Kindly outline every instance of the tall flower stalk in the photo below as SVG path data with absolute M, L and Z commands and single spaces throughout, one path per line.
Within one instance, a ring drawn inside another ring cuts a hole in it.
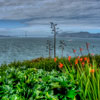
M 72 49 L 75 56 L 76 58 L 76 50 L 74 49 Z
M 46 48 L 49 52 L 49 59 L 51 56 L 52 45 L 50 40 L 47 40 L 47 44 Z
M 54 35 L 54 57 L 56 57 L 56 38 L 57 30 L 56 32 L 57 27 L 56 29 L 57 24 L 54 24 L 52 21 L 51 24 L 51 28 Z
M 63 58 L 63 54 L 64 48 L 66 45 L 64 41 L 65 40 L 60 40 L 60 46 L 59 46 L 62 50 L 62 56 Z
M 80 49 L 81 56 L 83 56 L 83 52 L 82 54 L 83 48 L 80 47 L 79 49 Z
M 89 46 L 90 44 L 86 42 L 86 47 L 89 55 Z

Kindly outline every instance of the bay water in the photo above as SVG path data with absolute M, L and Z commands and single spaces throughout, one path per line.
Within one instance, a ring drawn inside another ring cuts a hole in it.
M 49 55 L 47 48 L 46 49 L 47 43 L 46 45 L 47 41 L 47 40 L 51 40 L 52 44 L 53 47 L 53 38 L 43 37 L 45 38 L 41 37 L 43 38 L 39 37 L 37 38 L 29 37 L 3 37 L 5 38 L 0 38 L 0 65 L 5 63 L 9 64 L 8 63 L 15 61 L 20 61 L 29 60 L 41 57 L 48 57 L 48 53 Z M 68 55 L 73 56 L 74 56 L 73 50 L 71 49 L 75 49 L 76 51 L 77 56 L 80 56 L 81 55 L 79 49 L 80 47 L 83 48 L 83 54 L 86 55 L 88 54 L 86 47 L 86 43 L 87 41 L 90 45 L 89 44 L 89 49 L 90 53 L 99 54 L 100 54 L 100 39 L 98 38 L 57 38 L 57 43 L 56 47 L 57 47 L 56 53 L 57 51 L 57 56 L 60 57 L 61 57 L 61 48 L 58 46 L 60 45 L 59 42 L 60 40 L 64 40 L 66 45 L 64 49 L 64 54 L 63 54 L 66 58 Z M 52 58 L 53 56 L 53 50 L 51 51 L 52 53 Z

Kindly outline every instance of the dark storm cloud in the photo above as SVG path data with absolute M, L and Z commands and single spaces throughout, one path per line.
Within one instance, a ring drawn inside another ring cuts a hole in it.
M 17 20 L 28 25 L 41 24 L 47 24 L 51 21 L 52 21 L 56 22 L 60 24 L 75 25 L 84 25 L 97 27 L 100 26 L 100 0 L 0 0 L 0 19 L 3 20 Z

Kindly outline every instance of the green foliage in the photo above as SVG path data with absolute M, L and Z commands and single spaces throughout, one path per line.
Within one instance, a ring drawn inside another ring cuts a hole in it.
M 28 61 L 29 60 L 21 62 L 20 61 L 16 62 L 16 61 L 11 63 L 8 65 L 5 64 L 1 65 L 0 70 L 0 100 L 100 100 L 100 56 L 98 55 L 93 56 L 89 55 L 90 56 L 84 56 L 89 58 L 89 62 L 85 61 L 84 60 L 84 57 L 80 57 L 83 58 L 83 60 L 81 61 L 77 58 L 73 58 L 69 61 L 68 62 L 68 58 L 57 58 L 57 62 L 56 60 L 55 62 L 53 58 L 39 58 L 34 60 Z M 59 68 L 59 63 L 61 63 L 63 64 L 63 68 Z M 76 65 L 75 63 L 76 59 L 78 59 L 78 63 Z
M 53 70 L 50 72 L 48 72 L 42 69 L 28 68 L 27 69 L 23 68 L 16 68 L 16 69 L 12 67 L 13 68 L 7 68 L 4 75 L 0 77 L 0 100 L 61 100 L 65 100 L 64 98 L 66 98 L 66 100 L 70 99 L 71 100 L 73 100 L 78 93 L 77 91 L 78 87 L 77 81 L 71 81 L 71 77 L 65 73 L 62 73 L 58 71 Z

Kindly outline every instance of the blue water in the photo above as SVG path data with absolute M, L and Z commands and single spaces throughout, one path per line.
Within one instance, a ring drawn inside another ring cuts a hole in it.
M 40 57 L 48 57 L 48 53 L 46 48 L 46 44 L 47 40 L 51 40 L 53 45 L 53 38 L 28 38 L 30 37 L 22 38 L 14 38 L 8 37 L 10 38 L 0 38 L 0 64 L 13 62 L 14 60 L 18 61 L 29 60 Z M 64 52 L 64 56 L 67 57 L 68 55 L 73 56 L 74 56 L 74 54 L 72 50 L 72 48 L 76 49 L 76 54 L 80 56 L 79 47 L 83 48 L 84 50 L 83 49 L 83 54 L 86 55 L 88 53 L 86 49 L 86 42 L 90 43 L 89 48 L 90 53 L 99 54 L 100 54 L 100 39 L 98 38 L 92 38 L 88 39 L 80 38 L 57 38 L 57 56 L 61 57 L 61 48 L 59 46 L 59 42 L 60 40 L 64 40 L 67 46 L 65 47 Z M 53 49 L 52 51 L 52 58 L 53 56 Z

